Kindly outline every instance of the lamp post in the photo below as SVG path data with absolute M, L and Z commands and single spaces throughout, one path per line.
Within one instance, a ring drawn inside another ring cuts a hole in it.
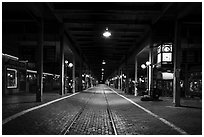
M 65 94 L 67 91 L 66 92 L 67 88 L 67 81 L 68 83 L 67 78 L 68 74 L 67 69 L 68 71 L 67 66 L 68 68 L 68 62 L 69 64 L 68 60 L 65 60 L 65 77 L 64 81 L 65 81 L 64 88 L 65 90 L 64 89 Z
M 150 84 L 151 84 L 149 76 L 149 67 L 151 66 L 152 68 L 152 64 L 148 61 L 146 63 L 141 65 L 142 70 L 143 69 L 146 69 L 147 67 L 147 91 L 149 96 L 150 94 L 150 87 L 151 89 Z
M 67 76 L 69 78 L 68 73 L 69 71 L 68 71 L 68 68 L 72 68 L 73 67 L 73 63 L 70 62 L 70 63 L 67 60 L 65 60 L 65 84 L 64 85 L 65 85 L 65 90 L 67 89 L 67 87 L 70 87 L 71 86 L 69 82 L 69 80 L 67 80 Z M 69 88 L 68 89 L 69 89 Z

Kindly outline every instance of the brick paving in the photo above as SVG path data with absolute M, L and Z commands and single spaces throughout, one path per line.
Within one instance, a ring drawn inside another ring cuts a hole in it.
M 16 119 L 9 122 L 2 127 L 3 131 L 3 134 L 18 134 L 35 135 L 39 134 L 43 135 L 50 134 L 60 134 L 60 133 L 64 128 L 66 124 L 70 123 L 73 118 L 81 108 L 83 103 L 89 98 L 90 94 L 89 94 L 83 93 L 85 94 L 79 94 L 71 98 L 62 100 L 58 102 L 51 104 L 47 106 L 28 113 L 17 118 Z
M 166 135 L 174 134 L 172 135 L 180 134 L 176 131 L 175 131 L 157 119 L 156 119 L 150 115 L 132 104 L 128 101 L 114 94 L 109 94 L 108 99 L 109 97 L 109 103 L 111 107 L 112 112 L 114 112 L 114 118 L 116 122 L 116 127 L 119 133 L 119 134 L 130 135 L 164 135 L 168 134 Z
M 173 101 L 172 98 L 168 97 L 160 97 L 161 101 L 141 101 L 140 98 L 142 97 L 136 97 L 132 95 L 128 95 L 121 91 L 116 89 L 113 89 L 117 92 L 130 99 L 134 102 L 147 109 L 154 113 L 162 118 L 164 118 L 173 124 L 179 127 L 185 131 L 189 134 L 194 135 L 201 135 L 202 133 L 202 100 L 198 99 L 189 99 L 181 98 L 181 107 L 174 107 Z
M 110 123 L 110 120 L 107 111 L 107 107 L 105 99 L 102 91 L 98 91 L 89 101 L 84 110 L 80 116 L 79 119 L 77 119 L 75 124 L 72 127 L 69 133 L 67 134 L 76 135 L 74 134 L 92 135 L 98 135 L 96 134 L 103 135 L 112 135 L 113 133 Z
M 111 126 L 110 121 L 107 110 L 107 105 L 103 90 L 105 91 L 107 98 L 113 117 L 116 127 L 118 135 L 179 135 L 180 133 L 175 130 L 149 114 L 113 92 L 108 87 L 99 85 L 101 86 L 96 87 L 73 96 L 54 103 L 49 105 L 30 112 L 23 115 L 7 123 L 2 126 L 2 135 L 53 135 L 62 134 L 62 131 L 66 130 L 68 125 L 70 125 L 74 118 L 79 112 L 79 111 L 83 110 L 81 114 L 72 126 L 67 134 L 72 135 L 114 135 L 113 130 Z M 142 102 L 139 98 L 132 95 L 127 95 L 122 93 L 121 91 L 117 90 L 117 92 L 121 93 L 125 96 L 129 98 L 133 101 L 172 123 L 185 130 L 189 134 L 202 134 L 202 122 L 200 122 L 202 119 L 202 109 L 188 108 L 177 108 L 170 106 L 169 100 L 166 100 L 158 102 Z
M 30 108 L 33 107 L 40 105 L 53 100 L 59 98 L 64 97 L 58 94 L 60 93 L 55 92 L 57 93 L 44 93 L 43 96 L 43 101 L 41 102 L 36 102 L 36 94 L 30 93 L 23 94 L 17 95 L 12 95 L 4 96 L 2 99 L 2 118 L 4 119 L 10 116 L 22 111 Z M 72 93 L 66 93 L 64 96 L 70 95 Z

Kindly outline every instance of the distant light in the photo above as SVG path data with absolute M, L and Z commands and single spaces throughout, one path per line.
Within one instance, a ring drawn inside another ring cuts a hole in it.
M 101 70 L 104 71 L 103 67 Z
M 148 66 L 151 64 L 148 60 L 146 63 L 147 67 Z
M 141 66 L 142 69 L 145 69 L 146 67 L 145 63 L 144 65 L 143 63 Z
M 102 64 L 105 65 L 107 63 L 103 60 Z
M 107 27 L 106 30 L 103 34 L 104 37 L 109 38 L 111 36 L 111 32 L 107 30 L 109 29 Z
M 73 63 L 69 63 L 68 67 L 71 67 L 69 68 L 73 67 Z
M 5 56 L 18 60 L 19 58 L 11 55 L 5 54 L 2 53 L 3 56 Z
M 65 60 L 65 64 L 68 64 L 68 62 L 69 61 Z
M 173 73 L 165 72 L 163 72 L 162 75 L 162 79 L 169 80 L 173 79 Z

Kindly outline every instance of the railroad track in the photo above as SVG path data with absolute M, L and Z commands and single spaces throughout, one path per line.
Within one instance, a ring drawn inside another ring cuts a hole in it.
M 69 133 L 72 129 L 73 126 L 80 117 L 85 109 L 86 109 L 87 105 L 91 99 L 96 93 L 96 92 L 95 90 L 94 94 L 91 94 L 86 101 L 83 106 L 79 111 L 74 117 L 71 122 L 72 123 L 67 124 L 64 128 L 64 129 L 58 134 L 63 135 L 69 134 Z M 103 88 L 103 92 L 102 92 L 104 96 L 106 105 L 107 105 L 107 108 L 106 109 L 108 114 L 109 120 L 111 127 L 112 130 L 114 135 L 117 135 L 117 132 L 115 124 L 113 118 L 112 114 L 108 101 L 107 96 L 104 89 Z
M 79 120 L 79 118 L 86 107 L 89 101 L 92 97 L 96 92 L 94 92 L 94 94 L 91 94 L 84 104 L 83 106 L 76 115 L 75 115 L 70 124 L 66 125 L 64 129 L 58 134 L 63 135 L 65 135 L 70 132 L 70 130 L 74 123 L 75 125 L 76 122 L 78 118 Z
M 112 113 L 108 102 L 107 96 L 104 89 L 103 90 L 104 96 L 106 101 L 107 107 L 107 112 L 109 116 L 111 126 L 114 133 L 114 135 L 118 135 L 117 132 L 116 126 L 114 121 Z

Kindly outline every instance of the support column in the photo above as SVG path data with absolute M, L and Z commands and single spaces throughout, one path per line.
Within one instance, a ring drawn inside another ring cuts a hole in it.
M 59 93 L 60 95 L 64 95 L 65 86 L 65 82 L 64 67 L 64 61 L 65 63 L 64 58 L 64 24 L 61 24 L 60 29 L 60 89 Z
M 43 36 L 44 32 L 44 24 L 42 19 L 39 25 L 39 36 L 38 43 L 37 58 L 37 85 L 36 98 L 36 102 L 42 102 L 43 88 L 43 44 L 44 46 L 43 42 L 44 38 Z
M 122 76 L 123 72 L 121 67 L 120 76 L 120 89 L 123 90 L 123 78 Z
M 85 79 L 86 89 L 90 88 L 89 87 L 87 74 L 88 72 L 88 68 L 86 68 L 85 75 Z
M 184 88 L 183 86 L 184 92 L 184 97 L 186 97 L 189 92 L 189 87 L 190 89 L 189 84 L 189 76 L 188 69 L 188 65 L 186 62 L 185 66 L 184 75 L 184 86 L 183 84 Z
M 73 83 L 72 87 L 72 89 L 73 87 L 72 92 L 75 93 L 75 71 L 76 67 L 75 56 L 73 54 L 73 63 L 72 76 Z
M 129 93 L 129 76 L 128 65 L 128 61 L 126 61 L 126 72 L 125 85 L 125 93 Z
M 180 106 L 180 71 L 181 55 L 180 57 L 181 53 L 181 25 L 180 21 L 176 20 L 175 25 L 175 30 L 174 47 L 173 46 L 174 53 L 174 57 L 173 55 L 174 63 L 174 70 L 173 87 L 173 102 L 175 106 L 176 107 Z
M 83 87 L 82 89 L 82 61 L 80 61 L 79 75 L 79 86 L 78 84 L 79 88 L 79 91 L 82 91 Z
M 27 74 L 28 64 L 28 61 L 26 61 L 25 64 L 25 71 L 26 69 L 25 74 L 25 87 L 26 93 L 29 93 L 29 84 L 27 80 L 27 76 L 26 78 Z
M 5 63 L 6 65 L 5 61 L 5 57 L 3 55 L 2 58 L 2 94 L 3 96 L 6 95 L 7 82 L 6 80 L 7 74 L 6 67 Z
M 137 69 L 138 65 L 137 60 L 137 54 L 135 57 L 135 90 L 134 95 L 137 96 L 138 95 L 138 91 L 137 87 L 138 81 Z
M 149 56 L 149 62 L 151 63 L 148 67 L 148 91 L 149 91 L 148 95 L 151 95 L 152 93 L 152 91 L 151 91 L 153 88 L 153 49 L 152 45 L 150 45 Z M 150 44 L 152 44 L 151 42 Z
M 120 77 L 120 68 L 118 71 L 118 79 L 117 77 L 118 83 L 117 82 L 118 86 L 119 91 L 121 86 L 119 85 L 121 85 L 120 82 L 121 84 Z

